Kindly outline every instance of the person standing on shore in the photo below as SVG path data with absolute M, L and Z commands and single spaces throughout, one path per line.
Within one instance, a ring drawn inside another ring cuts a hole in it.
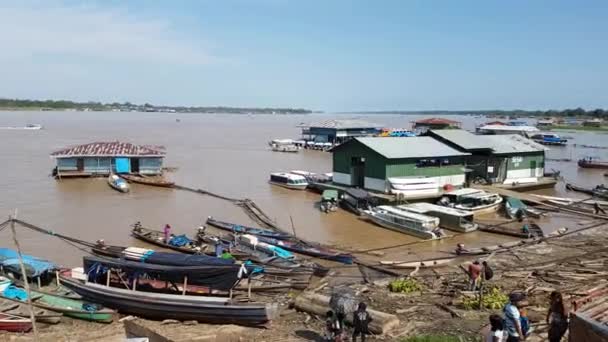
M 522 329 L 521 321 L 521 317 L 519 309 L 523 304 L 524 296 L 522 293 L 514 292 L 509 295 L 509 303 L 505 306 L 503 310 L 505 317 L 505 327 L 507 331 L 508 335 L 506 342 L 514 342 L 525 341 L 526 337 Z
M 171 226 L 168 224 L 167 223 L 164 227 L 163 231 L 164 235 L 164 241 L 165 243 L 169 243 L 169 241 L 171 230 Z
M 598 215 L 598 214 L 602 213 L 600 214 L 606 215 L 606 211 L 602 208 L 601 207 L 598 203 L 599 202 L 594 202 L 594 214 Z
M 557 291 L 553 291 L 550 295 L 550 307 L 548 311 L 546 320 L 549 325 L 549 329 L 548 336 L 550 342 L 560 342 L 562 338 L 566 332 L 568 328 L 568 311 L 563 299 L 561 292 Z
M 360 336 L 362 342 L 365 342 L 367 333 L 369 335 L 369 324 L 372 320 L 370 315 L 365 308 L 367 308 L 366 303 L 360 302 L 357 310 L 353 314 L 353 323 L 354 331 L 352 337 L 352 341 L 356 342 L 358 336 Z
M 475 260 L 472 264 L 469 265 L 468 270 L 469 275 L 470 279 L 470 291 L 475 291 L 478 289 L 479 285 L 480 278 L 482 270 L 482 266 L 480 264 L 479 260 Z

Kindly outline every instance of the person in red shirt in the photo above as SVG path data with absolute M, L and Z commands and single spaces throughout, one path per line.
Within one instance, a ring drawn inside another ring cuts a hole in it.
M 482 267 L 479 261 L 480 260 L 476 260 L 471 264 L 470 264 L 468 268 L 468 272 L 470 277 L 470 289 L 471 291 L 475 291 L 479 287 L 479 283 L 482 270 Z

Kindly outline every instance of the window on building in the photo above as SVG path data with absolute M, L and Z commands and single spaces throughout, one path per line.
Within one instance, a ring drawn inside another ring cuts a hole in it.
M 446 166 L 451 164 L 450 160 L 448 159 L 421 159 L 416 162 L 416 167 L 420 168 L 429 167 L 433 167 Z

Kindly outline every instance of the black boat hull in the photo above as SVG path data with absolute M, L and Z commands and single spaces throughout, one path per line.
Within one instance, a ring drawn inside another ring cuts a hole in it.
M 185 320 L 195 320 L 200 322 L 216 324 L 236 324 L 252 326 L 262 325 L 269 321 L 274 315 L 276 308 L 271 305 L 258 304 L 254 305 L 235 305 L 219 303 L 206 303 L 195 300 L 188 302 L 186 296 L 173 295 L 173 297 L 182 297 L 183 301 L 172 300 L 167 297 L 151 298 L 139 297 L 138 291 L 132 291 L 120 290 L 98 286 L 94 287 L 64 276 L 59 276 L 62 285 L 81 295 L 85 299 L 117 310 L 122 313 L 158 320 L 168 319 Z

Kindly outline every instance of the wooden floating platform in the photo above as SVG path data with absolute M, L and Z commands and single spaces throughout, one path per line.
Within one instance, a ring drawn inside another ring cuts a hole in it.
M 490 186 L 497 188 L 515 191 L 527 191 L 543 189 L 547 189 L 554 188 L 557 182 L 556 178 L 550 177 L 542 177 L 536 182 L 532 183 L 510 184 L 494 184 Z M 476 185 L 472 187 L 477 187 Z

